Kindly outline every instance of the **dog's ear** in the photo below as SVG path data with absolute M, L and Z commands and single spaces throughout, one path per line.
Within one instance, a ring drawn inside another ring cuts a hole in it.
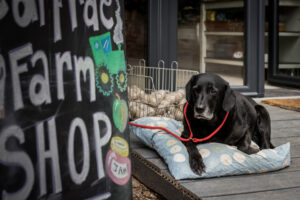
M 230 87 L 229 84 L 226 84 L 225 89 L 223 102 L 222 106 L 223 110 L 227 112 L 231 110 L 234 106 L 236 101 L 236 97 L 233 91 Z
M 186 94 L 186 98 L 187 102 L 191 103 L 192 99 L 191 94 L 192 96 L 192 85 L 196 77 L 196 75 L 193 75 L 186 85 L 185 90 Z

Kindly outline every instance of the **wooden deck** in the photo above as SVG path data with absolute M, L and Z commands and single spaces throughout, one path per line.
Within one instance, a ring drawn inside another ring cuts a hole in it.
M 167 167 L 156 152 L 146 147 L 136 138 L 133 135 L 131 141 L 133 169 L 133 175 L 147 186 L 163 196 L 167 199 L 194 199 L 217 200 L 237 200 L 241 199 L 245 200 L 250 199 L 282 200 L 283 199 L 293 200 L 300 199 L 300 112 L 292 111 L 265 105 L 271 115 L 272 125 L 272 143 L 276 146 L 289 142 L 291 143 L 291 166 L 282 170 L 260 174 L 232 176 L 217 178 L 190 180 L 175 181 L 170 174 Z

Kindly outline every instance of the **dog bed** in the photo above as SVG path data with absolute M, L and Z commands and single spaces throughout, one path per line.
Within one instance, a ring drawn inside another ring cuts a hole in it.
M 286 167 L 290 165 L 290 143 L 284 144 L 273 149 L 264 149 L 255 154 L 249 155 L 239 151 L 236 147 L 218 143 L 207 143 L 196 145 L 203 159 L 207 171 L 200 176 L 194 173 L 193 172 L 190 167 L 188 154 L 186 149 L 182 142 L 173 136 L 159 129 L 147 129 L 134 126 L 130 126 L 131 132 L 139 138 L 143 143 L 157 151 L 167 164 L 170 172 L 176 180 L 186 179 L 203 178 L 245 174 L 261 173 L 265 172 L 278 170 Z M 133 123 L 143 125 L 164 127 L 179 136 L 183 129 L 183 123 L 169 118 L 159 117 L 144 117 L 133 121 Z M 258 148 L 256 144 L 252 143 L 253 147 Z

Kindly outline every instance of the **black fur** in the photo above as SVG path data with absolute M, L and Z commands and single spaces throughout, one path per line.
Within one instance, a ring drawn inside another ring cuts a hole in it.
M 187 110 L 187 117 L 191 126 L 195 138 L 202 138 L 208 136 L 222 123 L 227 111 L 229 114 L 226 122 L 219 132 L 209 140 L 205 142 L 217 142 L 235 146 L 240 150 L 248 154 L 258 153 L 258 150 L 250 147 L 251 139 L 259 145 L 261 149 L 274 148 L 270 141 L 271 132 L 270 125 L 270 118 L 268 112 L 263 106 L 259 105 L 249 97 L 246 97 L 237 92 L 232 90 L 227 82 L 220 77 L 214 74 L 204 74 L 194 75 L 186 85 L 186 98 L 189 103 Z M 196 147 L 196 143 L 190 142 L 184 142 L 189 154 L 189 161 L 192 169 L 195 173 L 200 174 L 206 170 L 201 156 Z M 189 138 L 190 132 L 186 120 L 183 120 L 184 128 L 182 135 L 185 138 Z

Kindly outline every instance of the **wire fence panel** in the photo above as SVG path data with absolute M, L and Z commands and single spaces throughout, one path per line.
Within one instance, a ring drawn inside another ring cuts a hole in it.
M 134 120 L 141 117 L 152 116 L 160 116 L 172 118 L 178 120 L 182 120 L 183 116 L 183 107 L 186 101 L 185 98 L 185 86 L 192 76 L 199 73 L 197 71 L 178 69 L 178 65 L 177 62 L 173 62 L 170 68 L 166 68 L 163 61 L 159 61 L 158 67 L 146 66 L 145 61 L 141 60 L 137 66 L 128 66 L 128 94 L 130 119 Z

